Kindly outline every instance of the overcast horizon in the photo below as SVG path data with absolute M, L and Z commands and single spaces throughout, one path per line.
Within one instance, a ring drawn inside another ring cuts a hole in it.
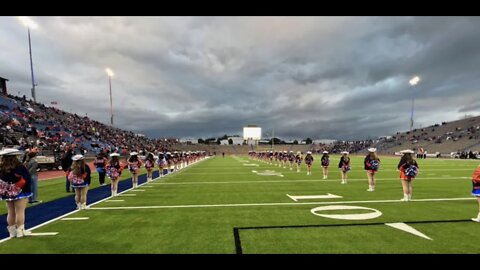
M 105 68 L 110 67 L 115 74 L 112 80 L 113 105 L 115 127 L 154 137 L 205 138 L 241 134 L 243 126 L 254 124 L 262 127 L 263 137 L 270 137 L 273 129 L 276 137 L 284 139 L 323 139 L 356 140 L 389 135 L 409 130 L 412 96 L 415 92 L 414 129 L 480 114 L 480 98 L 478 87 L 480 80 L 480 17 L 31 17 L 39 26 L 31 31 L 31 38 L 37 100 L 49 106 L 55 100 L 60 109 L 88 117 L 106 124 L 110 123 L 109 83 Z M 15 17 L 0 17 L 0 76 L 8 79 L 9 94 L 31 97 L 31 85 L 27 30 Z M 415 75 L 421 76 L 421 82 L 413 87 L 407 82 Z

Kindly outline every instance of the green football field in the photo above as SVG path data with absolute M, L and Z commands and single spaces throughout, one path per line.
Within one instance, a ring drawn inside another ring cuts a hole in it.
M 324 181 L 319 163 L 320 157 L 316 156 L 312 175 L 306 175 L 306 169 L 304 164 L 300 173 L 252 159 L 246 156 L 230 156 L 223 158 L 218 156 L 200 162 L 180 171 L 94 205 L 87 209 L 70 214 L 67 218 L 85 218 L 89 219 L 64 220 L 58 219 L 33 230 L 34 233 L 58 232 L 56 235 L 34 236 L 8 240 L 0 243 L 0 253 L 181 253 L 218 253 L 235 254 L 288 253 L 463 253 L 480 253 L 480 224 L 469 220 L 478 214 L 478 203 L 471 195 L 471 176 L 479 161 L 434 159 L 418 160 L 421 172 L 413 184 L 413 202 L 400 202 L 403 195 L 397 165 L 400 157 L 381 157 L 381 167 L 376 176 L 377 183 L 375 192 L 367 192 L 368 185 L 362 157 L 352 156 L 352 169 L 348 174 L 348 184 L 342 186 L 337 166 L 340 156 L 332 156 L 329 177 Z M 41 182 L 40 193 L 50 198 L 66 194 L 53 195 L 53 189 L 63 191 L 64 179 Z

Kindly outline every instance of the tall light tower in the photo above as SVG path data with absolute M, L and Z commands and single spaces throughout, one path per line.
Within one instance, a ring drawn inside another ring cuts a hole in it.
M 111 124 L 113 127 L 114 122 L 113 121 L 113 111 L 112 94 L 111 79 L 114 75 L 113 71 L 109 68 L 105 68 L 107 69 L 105 70 L 108 76 L 109 80 L 110 99 L 111 119 Z
M 39 26 L 33 21 L 33 20 L 28 17 L 24 16 L 19 16 L 18 18 L 27 28 L 28 36 L 29 48 L 30 62 L 31 72 L 32 88 L 31 90 L 33 101 L 36 102 L 36 98 L 35 87 L 36 86 L 34 76 L 33 65 L 32 56 L 31 43 L 30 32 L 30 28 L 35 29 Z
M 418 76 L 414 76 L 411 80 L 410 78 L 409 84 L 413 87 L 412 94 L 412 102 L 411 109 L 410 134 L 410 138 L 412 137 L 413 127 L 414 119 L 413 121 L 414 109 L 414 103 L 415 91 L 415 87 L 420 81 L 420 77 Z

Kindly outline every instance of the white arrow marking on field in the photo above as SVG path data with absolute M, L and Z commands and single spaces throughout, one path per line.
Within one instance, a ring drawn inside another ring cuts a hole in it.
M 339 198 L 343 198 L 342 196 L 336 195 L 329 193 L 326 194 L 328 195 L 312 195 L 296 196 L 292 196 L 288 194 L 286 194 L 287 196 L 296 202 L 299 200 L 306 199 L 328 199 Z
M 385 225 L 401 230 L 415 235 L 429 240 L 433 240 L 424 234 L 420 232 L 412 227 L 404 223 L 385 223 Z

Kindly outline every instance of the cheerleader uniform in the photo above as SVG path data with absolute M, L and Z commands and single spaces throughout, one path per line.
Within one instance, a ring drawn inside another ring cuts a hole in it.
M 349 171 L 350 169 L 350 158 L 346 158 L 346 159 L 342 156 L 340 159 L 340 161 L 338 167 L 343 172 L 345 173 Z
M 121 175 L 122 170 L 123 168 L 120 164 L 120 162 L 115 162 L 117 163 L 112 163 L 109 165 L 107 165 L 106 170 L 107 176 L 113 181 L 118 179 Z
M 90 168 L 86 163 L 85 165 L 85 170 L 84 174 L 80 176 L 74 175 L 73 171 L 70 170 L 68 174 L 68 178 L 71 183 L 71 186 L 74 188 L 81 188 L 88 187 L 91 183 L 91 172 Z
M 32 196 L 31 187 L 31 177 L 26 167 L 22 165 L 23 166 L 18 167 L 7 173 L 0 175 L 0 200 L 11 201 L 17 200 L 25 198 Z
M 374 173 L 378 171 L 378 168 L 380 163 L 380 159 L 376 160 L 371 159 L 370 156 L 371 155 L 367 155 L 364 160 L 364 169 L 371 173 Z M 377 165 L 375 168 L 375 163 L 377 163 Z
M 419 168 L 417 162 L 414 160 L 411 161 L 413 162 L 408 162 L 407 160 L 403 159 L 401 159 L 397 167 L 399 169 L 400 173 L 400 179 L 408 181 L 413 179 L 416 177 L 414 176 L 410 176 L 406 175 L 406 171 L 409 167 L 413 165 Z

